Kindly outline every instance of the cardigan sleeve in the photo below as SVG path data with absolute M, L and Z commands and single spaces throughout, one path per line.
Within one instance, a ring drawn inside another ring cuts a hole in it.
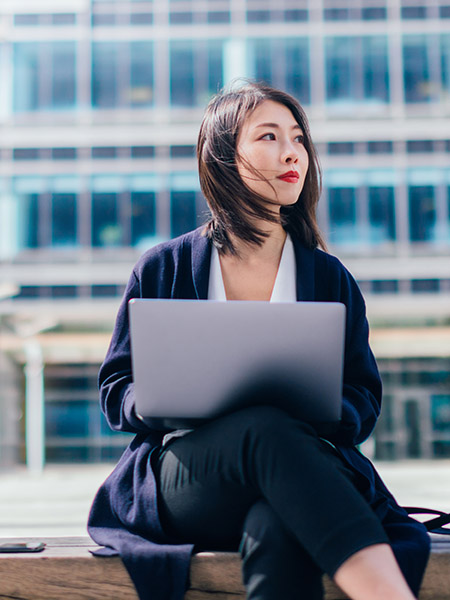
M 113 430 L 130 432 L 134 433 L 148 431 L 148 427 L 136 416 L 135 409 L 134 387 L 132 376 L 128 304 L 129 300 L 133 298 L 139 298 L 141 294 L 140 283 L 134 270 L 129 281 L 119 308 L 112 337 L 108 351 L 99 373 L 100 405 L 109 425 Z
M 364 300 L 356 282 L 350 273 L 341 265 L 339 288 L 339 301 L 343 302 L 347 308 L 346 333 L 344 359 L 342 416 L 338 430 L 329 436 L 330 441 L 337 445 L 352 446 L 360 444 L 367 439 L 375 427 L 381 408 L 382 385 L 377 365 L 369 344 L 369 329 Z

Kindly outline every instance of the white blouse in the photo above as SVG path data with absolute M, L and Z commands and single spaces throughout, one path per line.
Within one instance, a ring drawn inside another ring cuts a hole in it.
M 296 302 L 297 298 L 296 287 L 296 262 L 294 249 L 292 241 L 288 234 L 285 241 L 275 282 L 270 300 L 270 302 Z M 226 295 L 222 275 L 219 257 L 217 249 L 213 245 L 212 250 L 208 294 L 208 300 L 226 301 Z

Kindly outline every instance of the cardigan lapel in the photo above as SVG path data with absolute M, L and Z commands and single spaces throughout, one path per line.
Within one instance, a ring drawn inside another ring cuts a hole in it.
M 211 242 L 206 236 L 202 235 L 203 227 L 197 229 L 193 238 L 191 256 L 191 266 L 193 283 L 197 299 L 207 299 L 209 280 L 211 253 Z
M 315 301 L 315 292 L 314 251 L 305 247 L 298 239 L 296 236 L 292 235 L 296 260 L 297 284 L 297 301 Z

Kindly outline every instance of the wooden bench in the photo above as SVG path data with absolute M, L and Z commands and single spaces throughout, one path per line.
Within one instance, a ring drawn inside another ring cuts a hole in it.
M 88 537 L 70 537 L 42 539 L 47 545 L 43 552 L 31 554 L 0 554 L 0 599 L 33 600 L 138 600 L 132 583 L 119 557 L 103 558 L 95 557 L 88 551 L 96 546 Z M 245 595 L 241 579 L 239 554 L 220 552 L 203 552 L 193 556 L 191 570 L 191 585 L 184 600 L 243 600 Z M 432 554 L 427 570 L 420 595 L 420 600 L 450 600 L 450 537 L 432 535 Z M 348 597 L 326 578 L 326 600 L 341 600 Z M 10 538 L 3 538 L 0 543 L 19 540 Z M 19 541 L 37 541 L 31 538 Z

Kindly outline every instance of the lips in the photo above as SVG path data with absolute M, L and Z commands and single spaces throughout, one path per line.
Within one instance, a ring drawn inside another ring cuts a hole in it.
M 299 174 L 295 171 L 289 171 L 277 177 L 283 181 L 290 183 L 297 183 L 299 179 Z

